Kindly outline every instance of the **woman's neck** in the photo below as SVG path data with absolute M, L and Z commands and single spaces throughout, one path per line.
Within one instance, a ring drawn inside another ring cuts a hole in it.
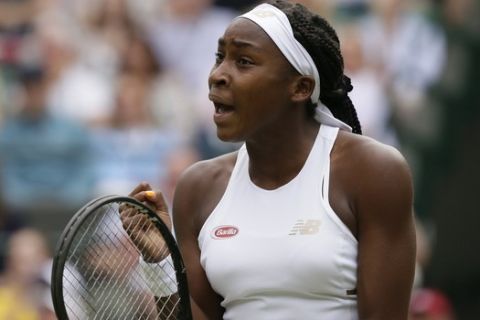
M 252 182 L 265 189 L 275 189 L 287 183 L 295 177 L 302 169 L 309 155 L 315 141 L 319 128 L 319 124 L 313 120 L 308 122 L 303 127 L 289 128 L 269 134 L 264 134 L 259 138 L 252 141 L 247 141 L 246 146 L 249 156 L 249 172 Z

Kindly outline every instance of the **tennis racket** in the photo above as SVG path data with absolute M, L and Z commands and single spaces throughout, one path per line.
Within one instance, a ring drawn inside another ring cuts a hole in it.
M 88 203 L 73 216 L 62 233 L 55 252 L 52 273 L 52 295 L 55 311 L 60 320 L 87 319 L 111 320 L 134 319 L 148 320 L 155 319 L 169 319 L 188 320 L 192 319 L 185 269 L 176 241 L 165 224 L 152 209 L 134 198 L 117 196 L 106 196 L 94 200 Z M 155 253 L 147 257 L 139 251 L 135 237 L 140 235 L 148 238 L 151 247 L 146 251 Z M 136 218 L 127 223 L 121 219 L 123 215 L 133 213 Z

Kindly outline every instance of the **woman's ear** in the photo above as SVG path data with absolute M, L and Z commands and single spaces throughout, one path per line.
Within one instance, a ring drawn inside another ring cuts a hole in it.
M 308 76 L 300 76 L 294 81 L 293 85 L 292 100 L 293 102 L 302 103 L 307 101 L 310 100 L 312 94 L 314 90 L 315 85 L 315 81 L 312 77 Z

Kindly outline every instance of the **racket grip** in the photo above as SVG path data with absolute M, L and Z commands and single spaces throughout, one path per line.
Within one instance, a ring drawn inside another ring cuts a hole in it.
M 176 279 L 175 270 L 173 266 L 173 261 L 170 255 L 158 263 L 149 263 L 143 260 L 143 259 L 140 255 L 139 261 L 139 265 L 142 270 L 146 280 L 147 285 L 153 294 L 157 297 L 162 297 L 169 296 L 177 292 L 178 290 L 177 284 L 175 280 Z

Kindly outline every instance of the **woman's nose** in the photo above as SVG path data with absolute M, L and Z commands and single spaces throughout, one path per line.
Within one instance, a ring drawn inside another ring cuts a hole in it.
M 208 80 L 209 86 L 210 88 L 215 87 L 226 86 L 229 84 L 229 80 L 230 78 L 226 70 L 226 67 L 224 62 L 222 62 L 222 63 L 213 67 L 210 73 Z

